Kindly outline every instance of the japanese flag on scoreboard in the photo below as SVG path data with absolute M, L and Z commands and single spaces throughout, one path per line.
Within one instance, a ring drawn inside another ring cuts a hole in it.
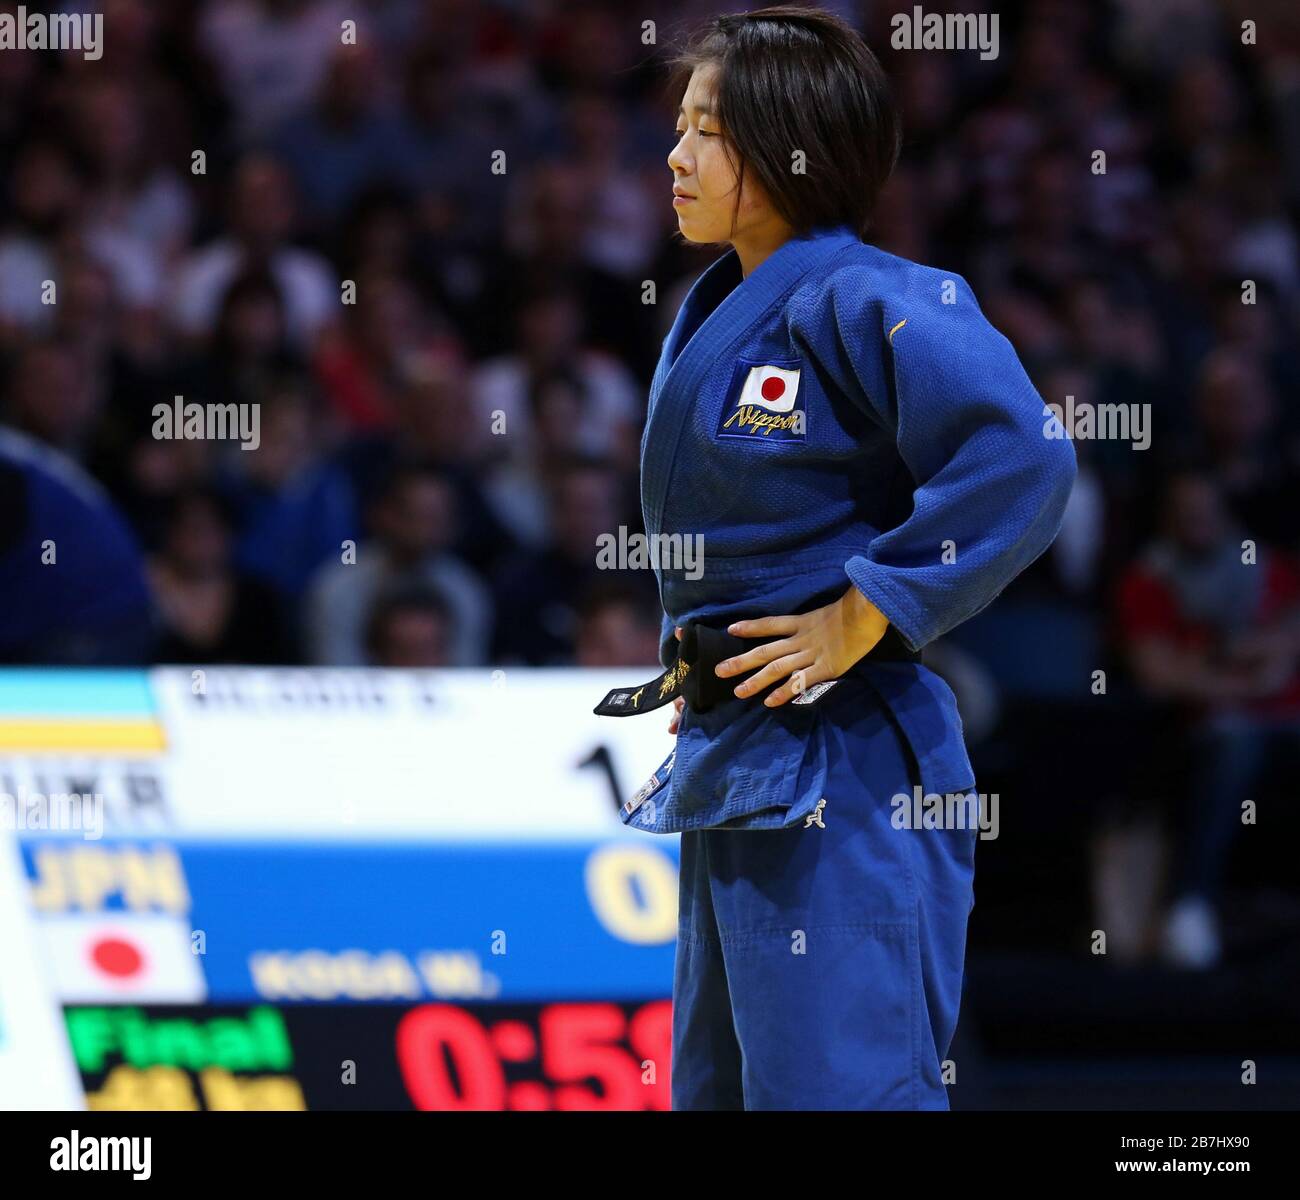
M 153 1003 L 194 1003 L 206 999 L 206 983 L 197 954 L 193 953 L 189 925 L 173 917 L 158 914 L 102 913 L 49 916 L 38 921 L 56 994 L 64 1004 L 132 1002 Z

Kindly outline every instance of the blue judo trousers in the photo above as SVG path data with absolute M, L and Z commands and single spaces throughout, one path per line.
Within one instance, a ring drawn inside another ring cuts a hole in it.
M 662 347 L 641 444 L 642 510 L 664 610 L 659 656 L 670 680 L 678 664 L 674 626 L 691 622 L 717 630 L 736 620 L 809 612 L 856 587 L 883 613 L 908 652 L 916 652 L 981 609 L 1052 543 L 1061 523 L 1077 465 L 1069 438 L 1029 381 L 1009 343 L 987 322 L 964 279 L 883 253 L 840 226 L 790 240 L 743 279 L 733 250 L 712 264 L 692 286 Z M 868 656 L 837 680 L 773 709 L 750 697 L 684 710 L 672 753 L 621 810 L 626 825 L 656 833 L 681 833 L 680 917 L 674 988 L 672 1088 L 674 1108 L 947 1108 L 941 1069 L 958 1017 L 978 818 L 919 828 L 905 801 L 915 795 L 960 798 L 976 787 L 952 691 L 919 661 L 875 661 Z M 684 537 L 698 538 L 704 566 L 673 553 Z
M 818 703 L 828 756 L 818 805 L 793 827 L 755 830 L 719 828 L 683 832 L 681 841 L 678 944 L 674 979 L 672 1097 L 673 1109 L 947 1109 L 942 1066 L 956 1026 L 962 985 L 967 918 L 972 908 L 976 828 L 900 828 L 899 815 L 911 813 L 920 777 L 915 758 L 894 720 L 859 681 L 846 681 Z

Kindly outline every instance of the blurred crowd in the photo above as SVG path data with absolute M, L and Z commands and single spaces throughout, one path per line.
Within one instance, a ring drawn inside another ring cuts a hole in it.
M 669 202 L 673 112 L 654 53 L 714 5 L 522 0 L 104 0 L 104 57 L 0 51 L 0 660 L 49 663 L 243 662 L 411 666 L 653 664 L 660 613 L 652 574 L 596 570 L 595 537 L 640 526 L 637 454 L 647 381 L 678 301 L 713 253 L 680 243 Z M 887 4 L 829 4 L 863 28 L 896 84 L 907 142 L 879 210 L 875 240 L 887 250 L 966 275 L 992 322 L 1011 338 L 1047 403 L 1122 406 L 1149 414 L 1149 445 L 1079 437 L 1080 477 L 1058 543 L 1011 591 L 1074 616 L 1143 698 L 1173 713 L 1204 765 L 1194 802 L 1210 813 L 1184 857 L 1190 957 L 1214 945 L 1194 906 L 1214 894 L 1232 832 L 1235 800 L 1300 729 L 1300 410 L 1293 402 L 1300 379 L 1300 15 L 1286 2 L 1239 8 L 1212 0 L 999 3 L 1001 54 L 893 50 Z M 154 436 L 155 404 L 258 405 L 261 444 Z

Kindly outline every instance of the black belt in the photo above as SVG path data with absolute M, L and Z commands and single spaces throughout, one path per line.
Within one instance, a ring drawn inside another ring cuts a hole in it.
M 763 668 L 756 668 L 741 675 L 723 678 L 716 675 L 715 668 L 719 663 L 763 644 L 781 639 L 785 634 L 762 638 L 742 638 L 697 622 L 689 622 L 683 626 L 675 662 L 657 678 L 638 687 L 614 688 L 593 710 L 596 715 L 624 717 L 658 709 L 681 695 L 694 713 L 708 712 L 718 704 L 734 699 L 734 688 Z M 883 637 L 861 661 L 894 661 L 921 662 L 921 653 L 908 648 L 895 628 L 890 626 Z M 764 698 L 788 680 L 783 678 L 750 699 Z M 802 696 L 815 698 L 820 685 L 812 685 Z

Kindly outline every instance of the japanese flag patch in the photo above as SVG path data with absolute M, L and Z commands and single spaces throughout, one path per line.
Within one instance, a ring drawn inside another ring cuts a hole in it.
M 806 416 L 800 387 L 801 371 L 799 362 L 767 363 L 757 365 L 742 361 L 738 367 L 720 417 L 717 435 L 723 437 L 755 438 L 771 441 L 805 440 L 806 435 Z

